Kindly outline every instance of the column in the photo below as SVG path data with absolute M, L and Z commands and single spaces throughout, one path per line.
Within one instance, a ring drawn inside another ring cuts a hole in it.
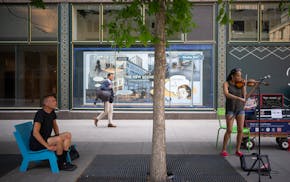
M 59 60 L 59 67 L 58 72 L 59 70 L 58 88 L 58 92 L 59 106 L 60 110 L 68 110 L 69 108 L 69 104 L 70 92 L 69 87 L 70 89 L 69 80 L 70 80 L 69 75 L 70 55 L 69 46 L 70 48 L 69 39 L 69 4 L 67 3 L 61 3 L 60 6 L 60 12 L 59 17 L 60 23 L 59 30 L 60 44 L 59 51 L 60 55 Z
M 217 71 L 217 107 L 224 107 L 225 105 L 225 98 L 223 92 L 223 84 L 226 78 L 226 43 L 227 45 L 226 26 L 224 25 L 218 24 L 218 51 L 217 56 L 218 54 Z

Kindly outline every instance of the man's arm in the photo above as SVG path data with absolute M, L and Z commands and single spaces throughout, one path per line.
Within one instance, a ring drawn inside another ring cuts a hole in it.
M 56 119 L 54 119 L 53 122 L 53 127 L 55 135 L 58 136 L 59 134 L 59 128 L 57 124 Z
M 110 84 L 108 80 L 104 80 L 101 85 L 101 90 L 111 90 L 111 89 L 110 86 L 109 88 Z
M 56 149 L 56 147 L 54 146 L 50 146 L 43 138 L 40 133 L 41 123 L 37 122 L 34 123 L 33 131 L 33 135 L 37 141 L 49 150 L 51 150 L 55 151 Z

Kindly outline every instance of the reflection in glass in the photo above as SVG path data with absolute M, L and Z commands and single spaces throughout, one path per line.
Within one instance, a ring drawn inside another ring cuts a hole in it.
M 56 94 L 57 90 L 57 46 L 6 46 L 0 46 L 0 93 L 0 107 L 40 107 L 40 100 L 44 95 L 51 94 Z
M 109 37 L 112 35 L 109 35 L 108 30 L 108 25 L 117 21 L 119 22 L 116 24 L 121 25 L 119 24 L 123 25 L 121 28 L 123 32 L 130 33 L 130 36 L 134 38 L 135 40 L 139 40 L 140 33 L 138 25 L 136 21 L 137 21 L 135 17 L 126 18 L 124 22 L 122 19 L 122 22 L 118 21 L 118 16 L 118 12 L 119 14 L 120 10 L 124 9 L 126 5 L 104 5 L 103 8 L 103 19 L 104 23 L 103 40 L 106 41 L 112 41 L 112 38 Z M 140 16 L 141 14 L 141 8 L 140 10 Z
M 168 41 L 181 41 L 182 40 L 183 42 L 184 37 L 183 39 L 184 35 L 183 37 L 184 34 L 181 32 L 175 32 L 174 34 L 170 35 L 166 38 Z
M 243 4 L 233 3 L 231 6 L 231 18 L 233 21 L 233 23 L 230 30 L 230 37 L 233 42 L 233 40 L 246 41 L 257 41 L 258 39 L 257 34 L 258 36 L 258 28 L 257 24 L 258 20 L 258 8 L 257 4 Z
M 154 15 L 150 15 L 150 17 L 148 13 L 148 9 L 146 6 L 145 13 L 145 20 L 146 28 L 147 26 L 149 30 L 152 35 L 156 34 L 155 33 L 156 24 L 155 23 L 155 17 Z
M 188 33 L 187 34 L 187 39 L 188 41 L 201 40 L 213 40 L 213 29 L 214 31 L 213 24 L 213 6 L 209 5 L 194 5 L 192 8 L 191 13 L 192 11 L 192 18 L 195 23 L 196 23 L 196 27 L 192 29 L 192 31 Z
M 107 26 L 110 22 L 114 21 L 118 12 L 119 11 L 125 7 L 124 5 L 104 5 L 103 8 L 103 19 L 104 23 L 103 27 L 104 25 L 103 34 L 103 40 L 105 41 L 109 41 L 110 39 L 108 30 Z
M 32 8 L 31 13 L 31 40 L 38 41 L 57 41 L 58 25 L 58 16 L 57 5 L 46 5 L 45 9 L 37 8 Z
M 4 5 L 0 6 L 0 22 L 1 26 L 0 31 L 0 41 L 27 41 L 28 39 L 28 6 L 14 5 Z
M 154 35 L 155 33 L 156 22 L 155 21 L 155 15 L 150 15 L 150 17 L 148 13 L 148 9 L 146 6 L 145 13 L 145 23 L 147 27 L 148 27 L 151 34 Z M 174 34 L 168 36 L 166 35 L 167 37 L 165 38 L 169 41 L 179 41 L 184 40 L 183 36 L 182 32 L 177 32 L 173 33 Z
M 74 5 L 73 8 L 73 40 L 78 41 L 96 41 L 100 40 L 100 31 L 101 27 L 100 22 L 100 13 L 99 6 L 90 4 L 91 5 Z
M 280 11 L 278 4 L 262 4 L 261 7 L 262 26 L 262 30 L 261 39 L 264 41 L 269 41 L 273 42 L 279 41 L 283 41 L 287 42 L 290 41 L 290 19 L 288 14 L 288 10 L 286 8 L 284 11 Z

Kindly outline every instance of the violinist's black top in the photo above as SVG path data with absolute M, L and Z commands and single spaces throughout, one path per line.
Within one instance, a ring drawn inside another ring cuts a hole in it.
M 226 98 L 226 114 L 231 113 L 239 113 L 244 110 L 244 103 L 242 101 L 235 99 Z M 229 87 L 228 88 L 230 94 L 240 97 L 243 97 L 243 90 L 242 88 L 238 88 L 233 84 L 230 82 L 228 82 Z

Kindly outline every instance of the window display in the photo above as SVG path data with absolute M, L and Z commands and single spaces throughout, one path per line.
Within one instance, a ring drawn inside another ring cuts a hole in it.
M 80 48 L 75 50 L 77 50 L 74 70 L 75 74 L 74 101 L 74 106 L 87 107 L 92 107 L 95 100 L 96 91 L 106 77 L 108 73 L 115 73 L 115 80 L 113 81 L 115 94 L 115 106 L 118 107 L 134 108 L 139 107 L 151 107 L 153 102 L 154 74 L 154 48 L 128 48 L 118 51 L 108 48 Z M 204 103 L 203 98 L 204 78 L 203 74 L 205 62 L 205 52 L 207 59 L 211 64 L 212 58 L 208 59 L 208 53 L 201 50 L 173 49 L 166 50 L 166 67 L 165 94 L 165 101 L 166 107 L 203 107 Z M 96 105 L 102 107 L 100 99 Z M 209 87 L 210 82 L 204 87 Z M 206 94 L 213 91 L 209 90 Z
M 128 51 L 117 53 L 111 51 L 107 52 L 95 51 L 84 51 L 84 105 L 92 103 L 94 98 L 91 97 L 96 89 L 105 78 L 108 73 L 114 73 L 115 75 L 114 86 L 116 101 L 120 103 L 152 103 L 154 70 L 154 51 L 144 51 L 140 52 L 132 51 Z M 165 86 L 166 90 L 165 95 L 165 101 L 169 104 L 180 104 L 201 105 L 202 103 L 201 81 L 202 77 L 201 73 L 202 69 L 203 53 L 198 51 L 187 52 L 181 51 L 167 52 L 167 58 L 166 81 Z

